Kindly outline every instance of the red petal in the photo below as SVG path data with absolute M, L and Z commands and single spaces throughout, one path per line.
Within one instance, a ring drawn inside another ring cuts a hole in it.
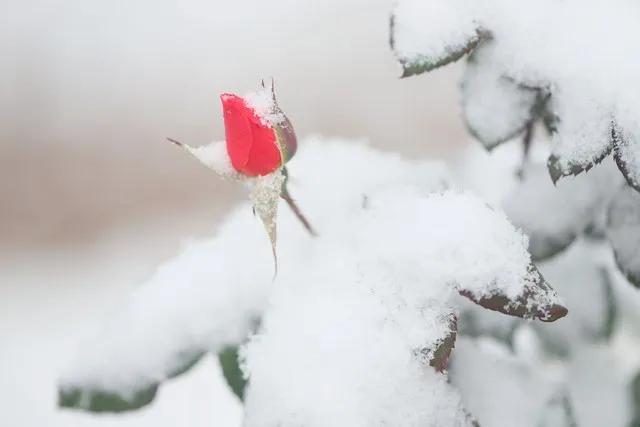
M 223 106 L 227 152 L 230 157 L 232 165 L 237 171 L 249 176 L 266 175 L 277 169 L 281 164 L 281 154 L 276 142 L 275 130 L 271 126 L 260 119 L 252 108 L 250 108 L 242 98 L 232 94 L 222 94 L 221 98 Z

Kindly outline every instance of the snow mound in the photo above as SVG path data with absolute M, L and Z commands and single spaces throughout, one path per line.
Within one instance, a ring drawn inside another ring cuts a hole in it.
M 438 162 L 404 160 L 397 155 L 376 151 L 361 143 L 310 137 L 289 167 L 289 190 L 319 234 L 312 238 L 284 205 L 279 224 L 279 273 L 273 281 L 270 246 L 246 202 L 231 214 L 214 237 L 188 244 L 180 255 L 164 264 L 96 335 L 81 346 L 77 357 L 60 380 L 62 406 L 99 411 L 131 410 L 150 402 L 161 382 L 185 371 L 206 353 L 249 342 L 241 352 L 245 376 L 249 379 L 246 425 L 471 425 L 472 421 L 443 373 L 455 341 L 457 308 L 453 297 L 459 293 L 487 308 L 522 317 L 553 320 L 567 313 L 558 297 L 533 266 L 527 250 L 527 238 L 509 222 L 503 213 L 470 194 L 448 190 L 448 171 Z

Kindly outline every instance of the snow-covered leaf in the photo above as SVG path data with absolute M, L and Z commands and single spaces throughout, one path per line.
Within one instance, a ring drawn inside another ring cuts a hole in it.
M 503 344 L 487 338 L 473 339 L 461 337 L 452 358 L 450 369 L 450 381 L 460 392 L 465 405 L 477 419 L 481 426 L 502 427 L 540 427 L 539 421 L 549 400 L 556 392 L 556 388 L 551 378 L 543 371 L 538 371 L 535 364 L 531 364 L 519 357 Z
M 435 0 L 431 1 L 411 0 L 400 0 L 396 4 L 391 17 L 390 34 L 390 43 L 393 51 L 403 70 L 402 77 L 406 77 L 432 70 L 457 60 L 474 49 L 482 38 L 482 32 L 472 16 L 465 14 L 464 0 Z
M 503 207 L 509 219 L 529 236 L 529 250 L 534 260 L 542 260 L 553 256 L 565 249 L 589 226 L 593 224 L 600 213 L 604 211 L 611 194 L 611 188 L 616 186 L 621 180 L 612 163 L 582 175 L 565 179 L 554 186 L 548 178 L 546 168 L 541 163 L 532 163 L 526 166 L 522 174 L 522 179 L 503 201 Z
M 77 387 L 73 385 L 67 385 L 60 387 L 58 405 L 63 408 L 87 410 L 93 412 L 123 412 L 138 409 L 148 404 L 154 399 L 159 387 L 159 382 L 151 384 L 140 384 L 129 390 L 112 390 L 88 387 Z M 200 351 L 193 351 L 180 356 L 175 363 L 167 372 L 167 380 L 181 375 L 190 369 L 200 360 L 204 353 Z
M 237 397 L 242 401 L 244 400 L 244 393 L 247 381 L 245 379 L 240 368 L 238 347 L 227 347 L 218 353 L 218 359 L 225 379 L 230 388 Z
M 451 313 L 448 320 L 449 330 L 444 329 L 444 335 L 437 337 L 434 343 L 430 343 L 416 352 L 417 356 L 422 359 L 439 372 L 443 372 L 447 368 L 450 355 L 455 345 L 457 334 L 457 320 L 454 314 Z
M 541 115 L 545 124 L 553 133 L 553 145 L 548 165 L 552 179 L 556 181 L 565 176 L 578 174 L 593 167 L 610 154 L 613 148 L 611 122 L 619 120 L 625 130 L 635 135 L 640 127 L 640 103 L 637 77 L 640 73 L 640 63 L 634 55 L 629 55 L 630 41 L 639 39 L 640 33 L 636 24 L 640 16 L 638 5 L 634 0 L 594 1 L 576 1 L 542 0 L 525 5 L 521 2 L 498 0 L 475 1 L 455 0 L 400 0 L 395 11 L 392 28 L 392 42 L 396 56 L 404 66 L 406 76 L 448 63 L 474 48 L 481 40 L 480 50 L 487 40 L 495 52 L 488 63 L 500 72 L 496 76 L 505 76 L 513 80 L 516 86 L 544 88 L 552 103 Z M 637 144 L 632 141 L 622 143 L 616 151 L 618 164 L 632 187 L 640 188 L 640 165 Z M 482 121 L 468 118 L 473 132 L 491 146 L 515 132 L 515 128 L 484 125 Z M 488 118 L 495 104 L 485 100 Z M 499 86 L 486 82 L 486 89 Z
M 245 365 L 250 378 L 246 396 L 245 425 L 271 427 L 349 425 L 417 425 L 472 426 L 473 422 L 462 406 L 458 394 L 446 381 L 446 377 L 424 363 L 421 353 L 413 351 L 421 342 L 437 342 L 451 327 L 446 320 L 451 309 L 434 302 L 427 307 L 423 298 L 415 300 L 417 290 L 405 284 L 399 288 L 364 271 L 365 281 L 356 280 L 360 274 L 338 260 L 345 254 L 340 251 L 340 257 L 322 256 L 325 267 L 308 268 L 305 275 L 306 281 L 297 281 L 296 286 L 274 294 L 271 308 L 263 320 L 261 331 L 251 339 L 247 347 Z M 340 273 L 327 282 L 324 271 L 338 268 Z M 423 286 L 423 293 L 429 293 L 428 286 Z M 325 264 L 333 259 L 330 269 Z
M 640 145 L 638 142 L 637 133 L 631 133 L 617 124 L 613 127 L 613 136 L 615 143 L 615 147 L 614 156 L 617 164 L 620 170 L 623 174 L 628 184 L 637 191 L 640 191 Z
M 620 270 L 628 279 L 632 283 L 636 286 L 640 286 L 640 194 L 628 186 L 624 186 L 617 191 L 610 204 L 608 212 L 607 229 L 607 236 L 614 252 L 616 262 Z
M 524 131 L 535 119 L 537 115 L 542 96 L 539 90 L 526 87 L 502 74 L 491 59 L 493 44 L 485 43 L 474 51 L 469 58 L 462 81 L 461 88 L 462 107 L 466 124 L 471 134 L 479 140 L 489 151 L 501 143 L 511 139 Z
M 311 240 L 290 211 L 282 211 L 278 252 L 283 262 L 278 277 L 272 282 L 270 258 L 263 253 L 266 242 L 247 204 L 239 208 L 223 223 L 215 237 L 189 246 L 181 255 L 165 264 L 130 300 L 95 337 L 81 345 L 79 355 L 59 383 L 62 389 L 98 390 L 132 396 L 143 387 L 159 384 L 177 372 L 179 357 L 201 351 L 215 353 L 243 342 L 261 317 L 261 329 L 243 348 L 242 372 L 249 380 L 246 392 L 245 426 L 406 425 L 474 425 L 441 369 L 453 342 L 452 314 L 456 311 L 454 296 L 462 289 L 476 300 L 486 302 L 499 295 L 512 313 L 549 320 L 559 315 L 559 300 L 532 265 L 525 236 L 499 211 L 472 194 L 448 190 L 448 174 L 439 162 L 411 161 L 355 143 L 308 141 L 289 165 L 292 178 L 289 183 L 320 229 L 319 237 Z
M 558 292 L 562 295 L 570 314 L 561 321 L 550 325 L 538 323 L 532 325 L 550 352 L 562 356 L 568 356 L 584 342 L 607 341 L 613 332 L 617 314 L 617 305 L 610 280 L 608 269 L 611 263 L 607 249 L 602 244 L 580 237 L 569 250 L 539 265 L 546 277 L 553 281 Z
M 271 273 L 269 259 L 258 245 L 247 245 L 232 239 L 241 229 L 259 235 L 259 228 L 247 208 L 237 211 L 233 218 L 220 230 L 220 236 L 226 243 L 216 240 L 190 243 L 179 256 L 164 264 L 94 336 L 82 342 L 77 355 L 59 381 L 60 405 L 73 408 L 94 411 L 102 410 L 119 411 L 135 409 L 150 402 L 161 383 L 188 370 L 205 352 L 216 352 L 228 346 L 241 344 L 252 329 L 266 302 Z M 246 257 L 253 260 L 251 269 L 228 268 Z
M 579 96 L 575 94 L 555 93 L 551 101 L 552 108 L 559 118 L 552 139 L 552 150 L 547 165 L 552 179 L 554 183 L 564 176 L 576 175 L 589 170 L 609 155 L 613 149 L 614 143 L 612 136 L 614 119 L 612 113 L 591 97 L 587 96 Z
M 58 405 L 63 408 L 80 409 L 98 413 L 105 412 L 115 413 L 135 410 L 147 405 L 154 400 L 158 387 L 158 385 L 151 385 L 146 387 L 142 387 L 134 393 L 128 394 L 121 394 L 118 392 L 111 392 L 94 389 L 68 388 L 59 390 L 58 401 Z
M 525 318 L 532 318 L 548 322 L 552 322 L 567 315 L 567 310 L 562 301 L 542 276 L 534 265 L 530 265 L 528 282 L 517 296 L 509 295 L 502 289 L 499 283 L 494 283 L 492 289 L 483 295 L 478 295 L 468 289 L 460 289 L 461 294 L 485 308 L 514 316 Z
M 575 415 L 580 427 L 627 426 L 633 414 L 629 393 L 629 366 L 625 363 L 626 353 L 637 354 L 637 347 L 634 345 L 621 351 L 612 346 L 599 343 L 584 343 L 572 355 L 566 366 L 567 389 L 571 398 Z

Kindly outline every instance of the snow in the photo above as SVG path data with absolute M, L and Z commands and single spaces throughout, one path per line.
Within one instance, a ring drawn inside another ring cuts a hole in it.
M 544 166 L 540 163 L 551 150 L 538 138 L 532 147 L 531 164 L 524 170 L 522 182 L 515 172 L 520 167 L 522 152 L 518 145 L 502 145 L 490 153 L 475 145 L 469 146 L 461 156 L 454 173 L 461 182 L 495 203 L 503 199 L 508 217 L 525 226 L 545 224 L 556 227 L 556 233 L 570 225 L 570 217 L 577 225 L 575 237 L 569 245 L 552 257 L 537 264 L 541 272 L 563 298 L 569 311 L 567 316 L 551 324 L 525 322 L 517 318 L 497 318 L 475 306 L 462 305 L 459 320 L 460 331 L 450 366 L 451 383 L 460 391 L 465 406 L 483 427 L 558 425 L 572 425 L 566 421 L 573 418 L 575 425 L 594 427 L 604 425 L 627 426 L 633 413 L 629 384 L 640 368 L 637 356 L 640 347 L 639 318 L 640 296 L 615 266 L 612 250 L 603 230 L 608 227 L 602 220 L 602 213 L 613 200 L 612 206 L 629 204 L 630 209 L 614 208 L 618 216 L 614 223 L 625 224 L 623 217 L 634 219 L 636 192 L 628 188 L 611 191 L 624 184 L 609 159 L 597 168 L 575 177 L 568 177 L 555 187 L 544 176 Z M 620 228 L 618 235 L 632 246 L 636 239 L 632 231 Z M 547 223 L 541 216 L 553 219 Z
M 247 105 L 254 110 L 259 118 L 267 124 L 274 126 L 284 122 L 286 119 L 285 115 L 279 110 L 274 97 L 273 88 L 269 87 L 270 88 L 264 88 L 257 91 L 246 93 L 243 98 Z
M 589 93 L 585 94 L 583 88 L 576 88 L 573 92 L 569 92 L 565 87 L 552 95 L 551 108 L 560 118 L 552 140 L 552 155 L 558 159 L 558 167 L 562 170 L 570 170 L 572 166 L 576 165 L 582 168 L 598 162 L 609 153 L 611 146 L 611 132 L 614 115 L 609 106 L 602 105 L 601 101 Z
M 616 150 L 615 157 L 619 167 L 623 170 L 628 184 L 637 190 L 640 189 L 640 145 L 635 143 L 636 135 L 639 135 L 640 126 L 636 123 L 635 127 L 630 126 L 626 128 L 615 127 L 616 145 Z
M 544 413 L 546 401 L 552 396 L 555 390 L 552 386 L 556 372 L 552 369 L 538 370 L 536 364 L 524 360 L 503 344 L 488 338 L 474 340 L 460 338 L 452 360 L 450 377 L 453 385 L 461 391 L 464 403 L 477 419 L 481 426 L 494 427 L 509 427 L 515 425 L 526 427 L 535 427 L 540 425 L 540 419 Z
M 239 210 L 219 231 L 224 240 L 208 240 L 189 242 L 177 257 L 162 265 L 152 277 L 131 295 L 130 299 L 105 326 L 81 345 L 77 358 L 62 376 L 60 382 L 62 390 L 68 392 L 79 387 L 85 390 L 97 390 L 133 396 L 136 392 L 163 381 L 174 371 L 197 354 L 242 342 L 261 313 L 266 302 L 269 281 L 259 280 L 271 275 L 269 263 L 251 262 L 251 268 L 229 268 L 234 265 L 239 266 L 247 260 L 261 260 L 263 252 L 268 254 L 268 246 L 249 245 L 234 236 L 239 228 L 263 236 L 253 220 L 250 210 Z
M 610 205 L 608 211 L 606 233 L 615 255 L 616 262 L 627 278 L 637 286 L 640 282 L 640 195 L 629 187 L 623 187 L 616 192 Z
M 457 394 L 446 382 L 446 378 L 414 356 L 414 351 L 430 344 L 436 334 L 443 334 L 442 307 L 437 301 L 429 303 L 407 300 L 405 295 L 387 295 L 372 287 L 378 284 L 358 279 L 358 272 L 346 265 L 336 272 L 332 263 L 323 275 L 321 270 L 307 275 L 307 280 L 296 284 L 298 288 L 284 290 L 273 297 L 271 310 L 265 317 L 263 330 L 252 339 L 246 350 L 246 370 L 251 379 L 247 397 L 245 426 L 359 426 L 382 425 L 406 426 L 425 425 L 457 426 L 468 425 Z
M 488 43 L 477 49 L 470 58 L 466 68 L 461 85 L 461 101 L 465 120 L 471 133 L 490 149 L 522 132 L 531 121 L 532 113 L 536 105 L 538 94 L 536 90 L 522 87 L 512 79 L 505 77 L 500 71 L 495 69 L 495 65 L 490 59 L 493 53 L 492 44 Z
M 523 178 L 505 197 L 502 205 L 509 219 L 529 236 L 530 240 L 529 250 L 535 259 L 543 259 L 554 255 L 568 246 L 579 235 L 596 221 L 597 216 L 604 211 L 611 197 L 611 189 L 621 184 L 622 178 L 616 171 L 612 161 L 608 159 L 602 166 L 586 173 L 573 177 L 568 177 L 554 185 L 549 179 L 546 165 L 536 162 L 529 163 L 523 170 Z
M 618 322 L 612 273 L 615 268 L 609 250 L 601 243 L 580 237 L 569 249 L 541 265 L 541 269 L 547 278 L 554 284 L 566 303 L 571 315 L 553 324 L 535 324 L 534 328 L 546 345 L 547 351 L 552 354 L 568 355 L 579 351 L 582 343 L 604 338 L 611 334 L 612 322 Z
M 161 266 L 105 326 L 81 345 L 77 357 L 59 380 L 63 393 L 78 390 L 90 397 L 95 392 L 114 393 L 126 399 L 173 376 L 196 355 L 243 343 L 260 319 L 262 326 L 243 351 L 245 373 L 250 380 L 245 418 L 246 425 L 411 425 L 431 423 L 438 425 L 467 425 L 471 422 L 444 376 L 430 367 L 437 350 L 455 330 L 456 297 L 458 290 L 478 301 L 498 295 L 505 297 L 507 305 L 545 307 L 561 303 L 554 290 L 539 286 L 540 278 L 532 268 L 526 237 L 509 222 L 503 213 L 473 195 L 448 189 L 449 173 L 439 162 L 405 160 L 394 154 L 379 152 L 362 143 L 317 137 L 306 139 L 289 166 L 289 190 L 319 234 L 312 238 L 289 210 L 283 208 L 279 219 L 278 274 L 274 281 L 268 242 L 247 202 L 238 207 L 219 228 L 215 236 L 189 243 L 178 256 Z
M 393 24 L 392 42 L 397 58 L 406 68 L 416 65 L 422 67 L 430 68 L 458 52 L 465 50 L 478 39 L 477 25 L 470 14 L 466 14 L 466 7 L 465 0 L 439 0 L 431 1 L 410 0 L 397 2 L 394 8 L 392 26 Z
M 181 231 L 177 221 L 164 219 L 124 227 L 101 237 L 97 242 L 75 247 L 58 246 L 55 251 L 44 249 L 27 253 L 3 252 L 0 268 L 0 286 L 4 295 L 0 300 L 0 335 L 3 343 L 0 352 L 0 397 L 2 401 L 3 425 L 65 427 L 112 427 L 173 426 L 177 423 L 198 427 L 240 425 L 242 417 L 241 405 L 230 392 L 214 357 L 206 357 L 188 373 L 162 388 L 153 403 L 141 411 L 115 415 L 99 415 L 62 410 L 56 407 L 56 377 L 63 368 L 73 360 L 75 351 L 83 336 L 92 335 L 131 290 L 131 286 L 148 274 L 171 250 L 172 242 L 179 240 Z
M 206 145 L 195 147 L 185 144 L 181 144 L 185 149 L 203 164 L 221 176 L 227 178 L 237 178 L 237 173 L 234 169 L 231 163 L 231 160 L 228 154 L 225 141 L 215 141 Z
M 462 0 L 450 3 L 439 0 L 401 0 L 394 12 L 394 22 L 403 24 L 392 27 L 392 39 L 396 40 L 394 47 L 401 62 L 424 61 L 423 56 L 438 57 L 440 51 L 462 44 L 477 27 L 482 38 L 480 48 L 491 45 L 491 55 L 482 59 L 495 74 L 495 82 L 504 77 L 524 86 L 539 89 L 550 95 L 549 112 L 559 118 L 553 137 L 551 154 L 556 175 L 576 174 L 598 162 L 612 150 L 611 130 L 614 123 L 628 134 L 627 145 L 618 153 L 632 175 L 630 181 L 636 180 L 638 167 L 634 153 L 640 121 L 640 92 L 636 81 L 640 71 L 640 59 L 632 54 L 634 41 L 640 39 L 640 31 L 636 23 L 640 17 L 640 5 L 632 0 L 544 0 L 526 3 L 507 0 Z M 513 102 L 513 92 L 501 89 L 487 93 L 486 108 L 472 109 L 470 117 L 473 123 L 495 124 L 495 104 L 506 110 Z

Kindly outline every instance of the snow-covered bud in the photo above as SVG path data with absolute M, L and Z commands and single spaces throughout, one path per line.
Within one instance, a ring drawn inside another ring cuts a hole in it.
M 296 138 L 292 125 L 277 105 L 274 93 L 266 90 L 262 90 L 243 97 L 227 93 L 221 95 L 224 117 L 226 148 L 233 168 L 242 175 L 254 177 L 267 175 L 282 167 L 295 153 L 297 146 Z

